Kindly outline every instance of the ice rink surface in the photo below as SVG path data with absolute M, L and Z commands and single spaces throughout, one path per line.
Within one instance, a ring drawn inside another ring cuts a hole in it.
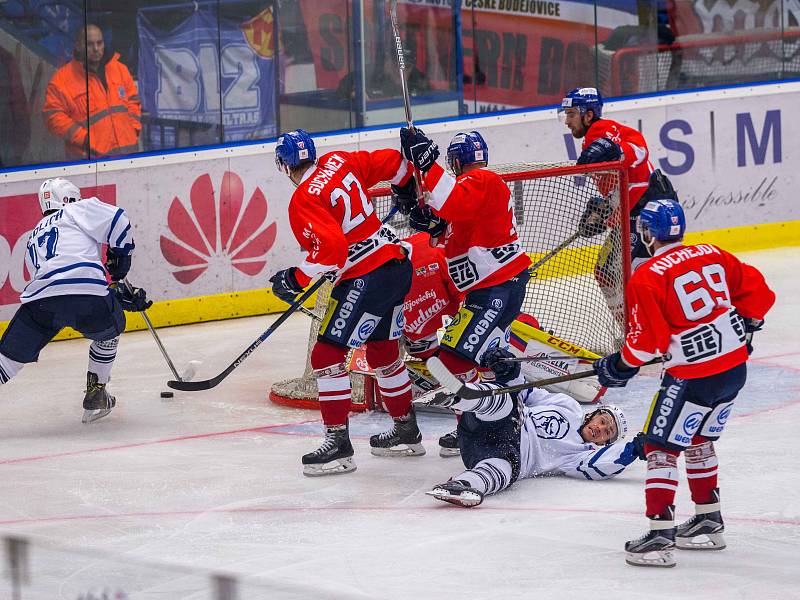
M 217 389 L 199 393 L 179 393 L 172 402 L 159 399 L 170 374 L 147 331 L 123 335 L 110 387 L 119 402 L 110 417 L 89 426 L 80 423 L 88 342 L 81 340 L 53 343 L 0 393 L 0 533 L 30 536 L 42 543 L 98 550 L 97 559 L 38 553 L 39 577 L 52 577 L 53 588 L 40 598 L 78 598 L 87 572 L 112 590 L 129 584 L 102 557 L 197 567 L 249 577 L 285 591 L 280 597 L 405 599 L 452 598 L 626 598 L 800 599 L 800 479 L 795 452 L 800 418 L 800 282 L 798 248 L 745 253 L 741 257 L 762 269 L 779 298 L 757 338 L 748 380 L 717 450 L 728 548 L 721 552 L 678 552 L 676 569 L 643 569 L 625 565 L 623 543 L 645 531 L 642 461 L 614 480 L 592 483 L 558 477 L 522 481 L 475 509 L 465 510 L 435 501 L 423 492 L 461 470 L 460 459 L 440 459 L 436 439 L 455 425 L 452 417 L 421 415 L 428 454 L 420 458 L 376 458 L 369 454 L 368 436 L 389 427 L 387 414 L 356 415 L 350 419 L 358 471 L 346 475 L 318 478 L 302 477 L 299 457 L 322 441 L 317 412 L 277 407 L 266 400 L 270 383 L 302 372 L 309 322 L 303 314 L 293 317 Z M 163 329 L 160 335 L 180 369 L 194 358 L 202 361 L 197 378 L 208 378 L 221 370 L 267 326 L 274 316 Z M 624 408 L 633 427 L 640 427 L 658 382 L 658 372 L 643 374 L 625 389 L 609 391 L 608 399 Z M 128 595 L 130 599 L 206 598 L 174 586 L 155 584 Z M 677 500 L 679 521 L 693 512 L 683 473 Z

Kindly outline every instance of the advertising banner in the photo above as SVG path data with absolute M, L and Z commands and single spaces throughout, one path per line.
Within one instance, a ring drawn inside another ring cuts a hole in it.
M 143 109 L 148 116 L 155 119 L 147 142 L 148 148 L 172 148 L 177 145 L 176 138 L 182 128 L 192 132 L 205 143 L 219 142 L 220 125 L 226 141 L 267 138 L 275 135 L 275 80 L 272 7 L 268 7 L 251 19 L 241 22 L 218 15 L 219 6 L 215 3 L 202 3 L 188 18 L 172 29 L 163 30 L 158 27 L 158 12 L 140 11 L 137 18 L 140 45 L 138 79 Z

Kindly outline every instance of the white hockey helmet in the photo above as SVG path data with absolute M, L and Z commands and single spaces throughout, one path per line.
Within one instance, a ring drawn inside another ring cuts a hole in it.
M 625 438 L 628 431 L 628 424 L 626 416 L 620 408 L 611 404 L 598 404 L 593 411 L 585 414 L 584 419 L 584 425 L 600 412 L 604 412 L 613 418 L 617 429 L 617 435 L 609 440 L 606 445 L 612 444 Z
M 65 204 L 75 202 L 81 199 L 80 189 L 67 179 L 61 178 L 52 178 L 44 181 L 40 187 L 38 194 L 39 203 L 43 214 L 49 211 L 62 209 Z

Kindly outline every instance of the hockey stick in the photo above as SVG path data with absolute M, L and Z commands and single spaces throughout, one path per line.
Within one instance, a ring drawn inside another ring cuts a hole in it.
M 506 362 L 535 362 L 558 361 L 583 361 L 592 362 L 599 359 L 595 358 L 572 356 L 541 356 L 535 357 L 525 356 L 523 357 L 503 358 L 502 360 Z
M 141 310 L 140 313 L 146 325 L 153 337 L 157 345 L 168 365 L 173 375 L 177 381 L 182 382 L 183 380 L 177 371 L 164 346 L 154 328 L 145 310 Z M 133 293 L 133 287 L 126 279 L 122 279 L 122 283 L 131 294 Z
M 536 271 L 544 264 L 579 238 L 580 234 L 577 231 L 557 246 L 551 250 L 527 269 L 532 276 L 536 276 Z
M 211 379 L 198 381 L 168 381 L 167 384 L 170 388 L 182 391 L 196 391 L 207 390 L 215 387 L 221 382 L 246 359 L 282 324 L 315 292 L 328 280 L 324 277 L 320 277 L 320 279 L 294 301 L 284 313 L 266 330 L 240 354 L 238 358 L 219 374 Z
M 170 388 L 182 391 L 196 391 L 207 390 L 217 386 L 222 381 L 245 360 L 283 323 L 294 313 L 298 311 L 301 305 L 329 279 L 322 275 L 312 286 L 296 299 L 282 315 L 252 343 L 240 354 L 238 358 L 219 374 L 211 379 L 199 381 L 168 381 L 167 384 Z M 380 223 L 385 224 L 397 213 L 397 208 L 393 207 Z
M 408 129 L 415 131 L 412 117 L 410 101 L 410 95 L 407 84 L 405 72 L 405 60 L 402 40 L 400 35 L 397 17 L 397 0 L 393 0 L 390 9 L 390 15 L 399 71 L 406 120 Z M 417 200 L 420 206 L 424 204 L 425 198 L 422 186 L 422 181 L 420 172 L 416 164 L 413 164 Z
M 460 381 L 455 375 L 448 370 L 438 357 L 431 357 L 426 364 L 429 370 L 438 381 L 451 392 L 464 399 L 476 399 L 489 396 L 494 397 L 533 388 L 537 388 L 596 375 L 593 370 L 583 371 L 558 377 L 508 386 L 485 389 L 469 386 Z M 643 366 L 659 363 L 664 360 L 660 357 L 643 364 Z

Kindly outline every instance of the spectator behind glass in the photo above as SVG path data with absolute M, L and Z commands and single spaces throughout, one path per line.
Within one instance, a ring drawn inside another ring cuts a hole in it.
M 118 53 L 106 53 L 102 31 L 98 26 L 91 24 L 79 30 L 71 61 L 56 71 L 48 86 L 43 111 L 46 125 L 51 132 L 65 141 L 67 159 L 93 158 L 134 153 L 138 150 L 138 139 L 141 128 L 141 111 L 137 88 L 127 67 L 120 62 Z
M 5 167 L 17 166 L 23 163 L 23 157 L 29 146 L 31 135 L 30 110 L 17 61 L 11 53 L 0 46 L 0 137 L 5 141 L 0 146 L 0 168 Z

